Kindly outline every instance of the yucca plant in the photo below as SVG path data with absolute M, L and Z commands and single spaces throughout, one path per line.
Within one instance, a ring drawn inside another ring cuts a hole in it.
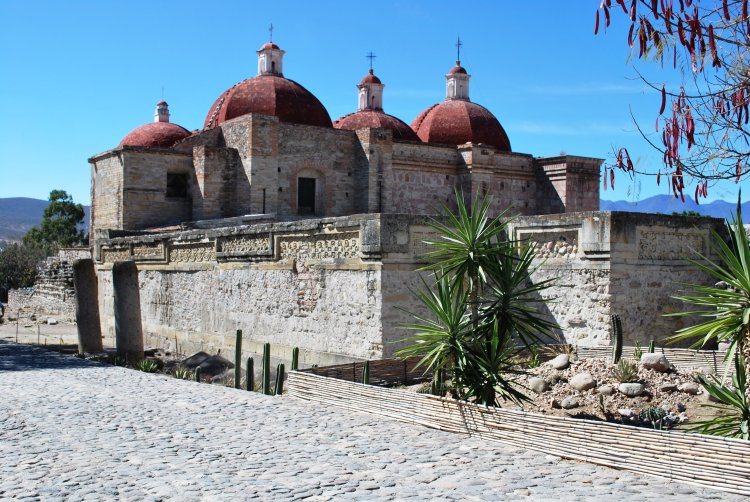
M 155 373 L 159 371 L 159 365 L 155 361 L 148 359 L 143 359 L 134 364 L 133 368 L 139 371 L 150 373 Z
M 670 314 L 674 316 L 697 316 L 709 319 L 701 323 L 678 330 L 674 336 L 670 337 L 670 341 L 693 340 L 692 348 L 701 348 L 710 341 L 725 342 L 729 344 L 724 368 L 729 369 L 737 354 L 741 353 L 745 362 L 745 374 L 750 373 L 746 365 L 750 362 L 750 246 L 743 224 L 739 197 L 735 216 L 732 222 L 727 221 L 726 225 L 729 236 L 728 243 L 714 230 L 712 234 L 711 246 L 721 262 L 715 262 L 698 253 L 699 260 L 688 260 L 697 268 L 720 282 L 714 286 L 692 285 L 693 294 L 674 297 L 701 308 L 697 310 Z M 750 399 L 750 395 L 746 394 L 746 400 Z
M 419 271 L 432 271 L 436 280 L 433 285 L 423 281 L 423 288 L 414 294 L 430 314 L 414 316 L 417 322 L 405 325 L 415 335 L 406 339 L 410 344 L 396 353 L 401 357 L 420 356 L 419 364 L 434 373 L 445 369 L 449 378 L 444 385 L 452 396 L 488 405 L 498 405 L 502 399 L 521 403 L 525 398 L 513 381 L 518 350 L 515 343 L 520 341 L 529 349 L 537 343 L 539 334 L 549 334 L 555 325 L 541 316 L 538 310 L 542 291 L 551 285 L 551 280 L 533 284 L 529 279 L 534 256 L 531 248 L 508 240 L 504 235 L 507 224 L 503 214 L 494 218 L 489 217 L 491 199 L 477 195 L 470 210 L 467 206 L 462 195 L 456 192 L 457 211 L 454 215 L 446 206 L 444 220 L 431 222 L 431 227 L 440 234 L 438 238 L 426 241 L 433 249 L 424 256 L 434 261 Z
M 746 365 L 743 357 L 738 353 L 735 357 L 735 373 L 732 378 L 732 385 L 727 387 L 717 375 L 706 376 L 701 374 L 696 375 L 695 379 L 717 402 L 716 404 L 708 403 L 701 406 L 717 409 L 724 413 L 703 421 L 696 422 L 691 430 L 707 434 L 750 440 L 750 405 L 746 397 L 747 389 L 747 382 Z
M 192 380 L 194 377 L 193 371 L 187 368 L 183 367 L 177 367 L 172 370 L 172 377 L 183 380 Z

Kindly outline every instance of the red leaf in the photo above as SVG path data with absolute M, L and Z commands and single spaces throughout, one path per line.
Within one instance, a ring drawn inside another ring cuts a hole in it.
M 613 190 L 615 187 L 614 183 L 615 179 L 614 170 L 611 170 L 610 173 L 610 184 Z
M 636 17 L 636 10 L 637 0 L 633 0 L 631 5 L 630 14 L 631 21 L 635 21 Z
M 657 186 L 661 185 L 660 184 L 661 174 L 660 169 L 657 175 Z
M 659 117 L 657 116 L 655 124 L 655 130 L 658 134 L 659 128 Z
M 663 84 L 661 95 L 661 104 L 660 108 L 659 115 L 663 114 L 665 109 L 666 103 L 666 92 L 665 87 Z
M 598 34 L 599 25 L 600 19 L 599 10 L 597 10 L 596 13 L 595 31 L 594 33 L 595 35 Z
M 636 23 L 631 23 L 631 26 L 629 30 L 628 37 L 628 45 L 631 49 L 633 45 L 633 32 L 635 24 Z
M 698 200 L 698 196 L 700 188 L 700 184 L 698 184 L 695 189 L 694 199 L 697 206 L 697 204 L 699 204 Z

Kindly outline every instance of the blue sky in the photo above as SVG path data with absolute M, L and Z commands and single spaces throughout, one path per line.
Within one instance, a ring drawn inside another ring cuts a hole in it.
M 284 74 L 305 86 L 321 100 L 334 120 L 356 108 L 356 84 L 368 70 L 367 51 L 375 52 L 374 70 L 385 84 L 384 110 L 410 123 L 419 112 L 444 98 L 444 75 L 454 62 L 456 36 L 463 40 L 461 60 L 471 75 L 471 99 L 493 111 L 507 131 L 514 151 L 545 157 L 564 153 L 611 159 L 613 148 L 626 145 L 642 167 L 657 165 L 659 157 L 638 135 L 629 116 L 631 111 L 651 130 L 660 102 L 659 95 L 646 91 L 627 61 L 626 18 L 618 14 L 606 36 L 593 34 L 595 10 L 600 1 L 479 2 L 469 1 L 294 2 L 102 1 L 43 2 L 0 0 L 0 62 L 4 73 L 0 81 L 0 197 L 20 196 L 46 198 L 51 189 L 66 189 L 77 201 L 89 203 L 89 156 L 113 148 L 131 129 L 151 120 L 155 104 L 163 97 L 169 102 L 173 121 L 191 130 L 200 128 L 214 99 L 229 86 L 256 73 L 256 49 L 268 40 L 268 24 L 274 23 L 274 39 L 285 51 Z M 632 183 L 620 174 L 614 191 L 601 192 L 604 199 L 644 198 L 667 191 L 648 177 Z M 728 183 L 712 188 L 708 198 L 736 199 L 737 185 Z M 679 77 L 650 65 L 645 71 L 659 82 L 666 81 L 679 85 Z

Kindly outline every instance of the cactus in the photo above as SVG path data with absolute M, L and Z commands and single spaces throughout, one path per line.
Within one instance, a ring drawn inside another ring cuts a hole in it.
M 248 357 L 246 365 L 246 391 L 254 391 L 254 361 L 252 357 Z
M 274 394 L 278 396 L 282 395 L 283 391 L 284 381 L 284 377 L 285 367 L 283 363 L 279 363 L 277 367 L 276 381 L 275 386 Z
M 370 379 L 370 361 L 366 360 L 364 363 L 362 371 L 362 379 L 361 383 L 366 384 L 364 385 L 369 385 Z
M 242 330 L 237 329 L 236 333 L 235 352 L 235 388 L 240 390 L 241 386 L 241 360 L 242 338 Z
M 292 371 L 296 371 L 298 370 L 299 358 L 299 349 L 298 347 L 294 347 L 292 353 L 292 358 L 291 369 Z
M 266 395 L 271 395 L 270 380 L 270 343 L 265 343 L 263 347 L 262 369 L 262 373 L 261 392 Z
M 655 351 L 655 342 L 652 338 L 649 343 L 648 349 L 648 353 L 654 353 Z
M 201 369 L 200 367 L 196 367 L 194 375 L 195 377 L 195 381 L 197 382 L 201 382 Z
M 614 314 L 610 316 L 611 320 L 613 336 L 613 350 L 612 355 L 613 363 L 616 364 L 620 361 L 622 354 L 623 341 L 622 328 L 621 321 L 619 315 Z

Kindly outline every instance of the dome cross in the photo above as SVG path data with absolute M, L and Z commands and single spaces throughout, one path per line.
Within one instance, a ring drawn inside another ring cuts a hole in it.
M 463 44 L 460 39 L 460 36 L 458 37 L 457 38 L 456 46 L 457 50 L 457 65 L 460 65 L 460 51 Z
M 373 59 L 377 57 L 376 56 L 371 50 L 366 56 L 370 61 L 370 70 L 374 69 L 373 68 Z

